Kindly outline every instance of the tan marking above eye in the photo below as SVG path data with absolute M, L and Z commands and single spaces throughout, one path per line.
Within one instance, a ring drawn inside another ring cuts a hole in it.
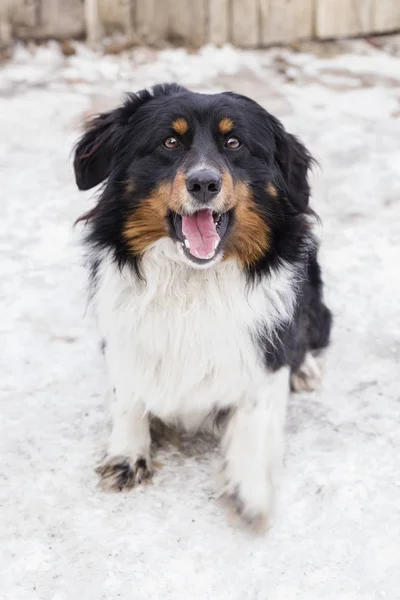
M 180 135 L 184 135 L 188 130 L 189 126 L 185 118 L 179 118 L 172 122 L 172 128 L 176 133 Z
M 227 134 L 233 129 L 234 125 L 234 123 L 232 119 L 226 117 L 222 119 L 219 123 L 218 127 L 221 134 Z

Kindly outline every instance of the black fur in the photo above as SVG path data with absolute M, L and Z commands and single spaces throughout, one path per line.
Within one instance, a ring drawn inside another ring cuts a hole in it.
M 312 162 L 310 154 L 299 140 L 286 132 L 280 122 L 251 99 L 231 92 L 214 95 L 193 93 L 175 84 L 154 86 L 152 93 L 145 90 L 128 96 L 123 106 L 96 118 L 76 146 L 74 165 L 77 185 L 82 191 L 106 181 L 100 199 L 94 210 L 84 217 L 90 224 L 88 240 L 92 247 L 111 249 L 118 265 L 130 264 L 140 277 L 140 257 L 133 254 L 122 235 L 126 219 L 155 188 L 161 182 L 172 179 L 182 164 L 195 164 L 199 157 L 206 155 L 209 161 L 228 170 L 235 181 L 245 181 L 251 188 L 253 199 L 267 223 L 272 235 L 271 245 L 262 257 L 246 269 L 250 286 L 284 261 L 294 266 L 301 275 L 295 315 L 291 323 L 277 331 L 273 341 L 260 331 L 259 339 L 269 367 L 275 369 L 286 364 L 296 371 L 308 350 L 316 351 L 328 345 L 331 325 L 331 314 L 322 301 L 322 281 L 309 221 L 309 185 L 307 175 Z M 170 135 L 172 120 L 184 116 L 196 132 L 194 139 L 189 132 L 182 144 L 182 151 L 169 153 L 162 146 L 162 141 Z M 228 115 L 234 122 L 233 134 L 244 143 L 236 152 L 226 150 L 214 133 L 220 120 Z M 127 182 L 134 182 L 134 194 L 126 195 Z M 268 184 L 273 184 L 278 194 L 277 199 L 268 192 Z
M 275 337 L 271 339 L 261 332 L 259 336 L 259 342 L 264 352 L 267 364 L 272 370 L 276 370 L 285 365 L 289 365 L 292 372 L 296 372 L 304 361 L 306 352 L 310 351 L 316 353 L 326 348 L 329 344 L 332 319 L 331 313 L 322 300 L 322 283 L 319 265 L 315 253 L 305 265 L 304 278 L 300 284 L 297 299 L 297 304 L 294 316 L 291 322 L 282 326 L 276 333 Z

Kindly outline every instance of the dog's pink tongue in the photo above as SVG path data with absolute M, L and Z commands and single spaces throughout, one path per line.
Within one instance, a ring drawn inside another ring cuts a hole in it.
M 212 213 L 210 210 L 205 209 L 197 212 L 191 216 L 182 216 L 182 231 L 189 245 L 188 249 L 193 256 L 202 259 L 206 259 L 210 258 L 214 255 L 216 247 L 220 240 L 220 237 L 217 232 Z

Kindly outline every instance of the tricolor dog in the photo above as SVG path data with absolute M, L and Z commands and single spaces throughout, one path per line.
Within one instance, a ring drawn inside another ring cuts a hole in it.
M 104 488 L 119 490 L 129 489 L 152 476 L 150 420 L 156 417 L 165 423 L 193 432 L 202 428 L 218 430 L 222 456 L 220 492 L 244 521 L 257 524 L 266 521 L 272 506 L 276 479 L 283 459 L 285 411 L 289 390 L 313 390 L 320 381 L 320 371 L 315 356 L 328 345 L 332 316 L 323 301 L 321 273 L 317 258 L 318 242 L 313 230 L 317 218 L 309 206 L 308 173 L 312 158 L 301 142 L 283 129 L 281 123 L 253 100 L 232 92 L 213 95 L 194 93 L 173 83 L 128 95 L 123 105 L 94 119 L 75 148 L 74 164 L 77 186 L 84 191 L 104 182 L 95 208 L 83 217 L 88 225 L 87 243 L 90 249 L 91 296 L 103 345 L 110 385 L 112 426 L 107 455 L 98 470 Z

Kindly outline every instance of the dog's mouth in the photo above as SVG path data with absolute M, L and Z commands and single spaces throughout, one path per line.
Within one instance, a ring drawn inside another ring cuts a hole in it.
M 216 213 L 209 209 L 202 209 L 191 215 L 181 215 L 177 213 L 171 213 L 171 223 L 175 234 L 182 246 L 184 252 L 187 257 L 194 262 L 202 264 L 212 261 L 220 250 L 223 241 L 228 231 L 228 227 L 231 219 L 231 211 L 223 213 Z

